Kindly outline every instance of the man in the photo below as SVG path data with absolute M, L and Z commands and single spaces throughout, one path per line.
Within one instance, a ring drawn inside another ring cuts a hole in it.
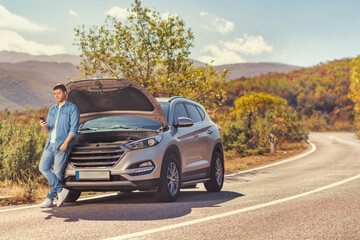
M 40 124 L 45 131 L 49 133 L 49 136 L 39 165 L 39 169 L 46 178 L 51 186 L 51 190 L 48 194 L 46 199 L 40 206 L 44 208 L 54 206 L 53 201 L 54 197 L 58 196 L 57 206 L 60 207 L 64 201 L 69 191 L 61 186 L 61 183 L 68 156 L 75 142 L 75 137 L 77 133 L 79 124 L 79 110 L 77 106 L 67 100 L 67 91 L 64 84 L 56 84 L 53 89 L 55 100 L 58 102 L 50 108 L 46 122 L 44 120 L 40 120 Z

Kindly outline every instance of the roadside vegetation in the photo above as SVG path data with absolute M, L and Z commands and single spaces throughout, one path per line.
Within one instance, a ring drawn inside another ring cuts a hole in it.
M 359 55 L 351 61 L 351 90 L 349 96 L 350 96 L 354 103 L 354 125 L 355 131 L 357 136 L 360 137 L 360 55 Z
M 355 128 L 360 132 L 360 96 L 359 92 L 360 58 L 338 60 L 286 73 L 270 73 L 251 78 L 243 78 L 226 82 L 230 69 L 215 71 L 210 65 L 203 68 L 194 67 L 189 58 L 194 38 L 191 29 L 187 29 L 183 20 L 178 16 L 168 15 L 166 19 L 161 17 L 158 12 L 142 7 L 140 0 L 135 0 L 124 21 L 111 17 L 107 17 L 103 26 L 94 26 L 90 28 L 83 26 L 75 27 L 75 44 L 81 51 L 82 62 L 79 68 L 83 78 L 96 77 L 126 78 L 137 82 L 145 87 L 156 97 L 166 97 L 178 95 L 190 98 L 204 105 L 210 116 L 221 128 L 221 133 L 224 144 L 226 172 L 230 172 L 264 163 L 297 153 L 305 149 L 309 131 L 352 130 L 355 115 Z M 47 137 L 39 125 L 38 116 L 42 115 L 46 117 L 48 108 L 36 110 L 27 107 L 23 112 L 0 111 L 0 196 L 8 196 L 0 200 L 0 205 L 16 204 L 35 201 L 44 197 L 49 190 L 45 180 L 38 170 L 38 165 Z M 275 153 L 270 155 L 270 133 L 275 136 Z

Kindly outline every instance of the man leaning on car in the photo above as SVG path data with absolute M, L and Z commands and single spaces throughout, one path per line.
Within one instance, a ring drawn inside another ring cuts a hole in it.
M 41 207 L 45 208 L 54 206 L 53 202 L 53 198 L 57 196 L 58 198 L 57 206 L 60 207 L 64 201 L 68 193 L 68 190 L 62 187 L 61 184 L 64 169 L 66 165 L 67 158 L 75 142 L 75 137 L 77 133 L 79 125 L 79 110 L 77 106 L 67 100 L 67 90 L 64 84 L 56 84 L 53 89 L 55 100 L 58 102 L 49 109 L 47 120 L 43 119 L 40 119 L 40 124 L 45 131 L 49 133 L 49 136 L 39 165 L 39 169 L 49 182 L 51 189 L 47 196 L 46 200 L 41 205 Z

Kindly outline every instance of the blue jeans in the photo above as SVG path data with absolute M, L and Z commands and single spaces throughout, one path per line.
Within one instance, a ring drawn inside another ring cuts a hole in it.
M 40 161 L 39 168 L 40 172 L 45 176 L 51 186 L 51 190 L 49 194 L 48 192 L 47 198 L 52 199 L 57 196 L 58 193 L 62 191 L 61 181 L 62 181 L 64 169 L 66 165 L 68 156 L 71 151 L 71 147 L 68 147 L 65 152 L 56 149 L 55 144 L 49 142 L 49 145 L 45 148 L 42 156 Z

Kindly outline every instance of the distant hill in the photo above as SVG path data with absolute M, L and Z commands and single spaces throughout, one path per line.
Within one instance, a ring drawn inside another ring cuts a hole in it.
M 22 110 L 26 104 L 35 109 L 52 105 L 54 101 L 51 89 L 56 83 L 61 82 L 67 83 L 69 79 L 80 77 L 80 73 L 76 66 L 80 61 L 80 57 L 72 55 L 66 54 L 46 56 L 47 55 L 32 55 L 24 53 L 11 52 L 7 51 L 0 51 L 0 110 L 7 108 L 11 110 Z M 238 64 L 232 64 L 228 65 L 214 66 L 215 71 L 231 66 L 231 74 L 228 80 L 236 79 L 242 77 L 251 77 L 263 73 L 276 72 L 285 73 L 300 67 L 283 64 L 275 63 L 242 63 Z M 205 67 L 204 63 L 194 60 L 194 66 L 201 67 Z
M 277 95 L 286 99 L 291 106 L 304 117 L 308 118 L 312 125 L 311 130 L 327 130 L 323 127 L 327 124 L 333 125 L 338 124 L 339 130 L 341 123 L 353 121 L 353 109 L 354 105 L 349 97 L 350 79 L 351 59 L 340 59 L 317 65 L 312 67 L 299 69 L 286 73 L 268 73 L 249 78 L 241 78 L 228 82 L 226 87 L 227 97 L 227 105 L 232 106 L 236 99 L 247 93 L 254 92 L 266 92 Z
M 11 63 L 0 63 L 0 110 L 7 108 L 13 110 L 22 110 L 26 104 L 35 109 L 46 106 L 47 107 L 52 105 L 54 101 L 53 94 L 51 90 L 54 85 L 59 82 L 67 83 L 69 78 L 80 77 L 80 72 L 75 66 L 69 63 L 44 62 L 30 61 L 29 62 Z
M 261 62 L 259 63 L 246 63 L 230 64 L 231 70 L 230 76 L 229 76 L 228 80 L 239 79 L 237 78 L 244 77 L 254 77 L 261 74 L 266 74 L 272 72 L 283 73 L 287 73 L 294 70 L 302 68 L 303 67 L 291 65 L 278 63 L 265 62 Z M 216 66 L 213 68 L 217 71 L 228 67 L 230 65 L 221 65 L 220 66 Z
M 265 62 L 261 62 L 259 63 L 245 63 L 231 64 L 214 66 L 214 69 L 217 71 L 224 69 L 231 68 L 231 71 L 229 76 L 227 80 L 232 80 L 237 79 L 241 77 L 254 77 L 261 74 L 264 74 L 272 72 L 282 73 L 286 73 L 294 70 L 302 68 L 303 67 L 291 65 L 278 63 Z M 201 62 L 196 60 L 191 60 L 193 61 L 193 65 L 197 67 L 205 67 L 206 65 L 205 64 Z
M 0 51 L 0 62 L 12 63 L 16 63 L 30 61 L 52 62 L 63 63 L 70 63 L 76 66 L 80 65 L 80 57 L 78 56 L 68 54 L 46 55 L 31 55 L 26 53 L 22 53 L 10 51 Z

